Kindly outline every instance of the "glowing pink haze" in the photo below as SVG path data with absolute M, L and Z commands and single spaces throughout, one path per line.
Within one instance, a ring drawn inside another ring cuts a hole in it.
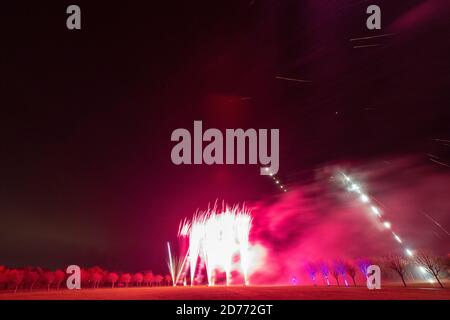
M 337 258 L 342 260 L 373 256 L 380 257 L 392 252 L 403 254 L 403 249 L 388 230 L 371 214 L 358 198 L 342 189 L 336 181 L 336 166 L 318 172 L 316 179 L 308 185 L 290 186 L 290 192 L 281 194 L 273 199 L 249 205 L 254 219 L 253 227 L 250 237 L 253 259 L 251 283 L 287 283 L 294 275 L 300 283 L 311 283 L 305 269 L 308 262 L 332 261 Z M 431 166 L 419 165 L 415 159 L 402 159 L 388 162 L 381 162 L 365 167 L 353 167 L 348 173 L 362 183 L 362 187 L 379 202 L 385 216 L 413 249 L 430 249 L 440 254 L 447 254 L 450 250 L 450 237 L 444 230 L 437 227 L 426 215 L 433 217 L 444 227 L 449 225 L 450 201 L 444 186 L 450 185 L 450 175 L 433 171 Z

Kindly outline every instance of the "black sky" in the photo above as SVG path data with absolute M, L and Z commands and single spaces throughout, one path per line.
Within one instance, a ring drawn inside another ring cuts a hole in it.
M 55 3 L 39 1 L 2 5 L 0 167 L 0 264 L 14 266 L 33 265 L 60 267 L 68 264 L 99 265 L 118 270 L 164 269 L 164 242 L 175 238 L 179 220 L 218 198 L 231 202 L 257 200 L 277 192 L 274 187 L 259 175 L 259 166 L 177 167 L 170 162 L 171 131 L 183 127 L 192 130 L 193 120 L 202 120 L 205 127 L 230 128 L 279 128 L 281 136 L 280 157 L 280 176 L 291 182 L 299 171 L 306 180 L 320 165 L 343 161 L 367 161 L 386 156 L 437 153 L 450 163 L 448 149 L 437 148 L 432 138 L 450 138 L 449 125 L 450 79 L 449 4 L 444 1 L 376 1 L 382 8 L 382 31 L 368 31 L 365 26 L 367 1 L 278 1 L 256 0 L 252 1 L 126 1 L 75 1 L 82 8 L 82 31 L 68 31 L 65 26 L 67 1 Z M 394 35 L 356 42 L 349 39 L 390 33 Z M 276 79 L 277 76 L 309 80 L 305 83 Z M 378 44 L 373 47 L 353 48 L 368 44 Z

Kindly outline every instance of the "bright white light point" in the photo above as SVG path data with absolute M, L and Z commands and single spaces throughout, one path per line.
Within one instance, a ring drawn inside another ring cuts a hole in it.
M 426 273 L 426 269 L 422 266 L 420 266 L 418 267 L 421 273 Z
M 430 283 L 434 283 L 434 280 L 432 279 L 428 279 L 429 284 Z
M 279 184 L 279 182 L 280 181 L 276 180 L 276 183 Z
M 402 243 L 402 241 L 398 235 L 394 234 L 394 238 L 400 243 Z
M 270 176 L 273 176 L 273 173 L 270 173 Z
M 390 229 L 391 227 L 391 223 L 387 221 L 386 221 L 382 224 L 386 227 L 384 228 Z
M 379 215 L 380 215 L 380 212 L 378 208 L 374 206 L 371 206 L 371 209 L 374 214 Z
M 409 249 L 405 249 L 405 251 L 407 255 L 412 257 L 413 256 L 413 252 Z
M 267 168 L 266 166 L 265 171 L 268 172 L 269 170 L 268 166 Z
M 369 197 L 367 195 L 363 194 L 362 194 L 360 198 L 362 202 L 366 203 L 369 202 Z

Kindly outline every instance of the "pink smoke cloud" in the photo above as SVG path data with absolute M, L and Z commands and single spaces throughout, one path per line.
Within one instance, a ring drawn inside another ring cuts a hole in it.
M 396 242 L 392 235 L 354 194 L 347 192 L 337 180 L 337 167 L 333 166 L 322 170 L 317 175 L 315 181 L 308 184 L 290 186 L 291 191 L 273 199 L 252 204 L 254 221 L 251 237 L 251 242 L 259 248 L 260 255 L 255 255 L 254 263 L 258 266 L 251 278 L 252 283 L 287 283 L 294 276 L 302 283 L 309 282 L 308 276 L 304 270 L 308 262 L 331 261 L 337 258 L 347 260 L 371 256 L 379 257 L 392 252 L 403 253 L 405 246 L 415 249 L 426 248 L 444 255 L 450 251 L 450 236 L 444 232 L 450 223 L 450 202 L 446 186 L 450 185 L 450 176 L 447 172 L 438 170 L 416 158 L 402 158 L 389 161 L 380 161 L 364 166 L 353 166 L 348 172 L 374 200 L 383 212 L 383 216 L 392 223 L 393 230 L 401 236 L 404 241 L 403 246 Z M 439 228 L 425 213 L 440 223 L 444 229 Z

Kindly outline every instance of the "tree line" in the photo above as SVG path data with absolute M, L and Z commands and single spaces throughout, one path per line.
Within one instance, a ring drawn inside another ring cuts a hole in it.
M 438 256 L 426 251 L 418 251 L 411 257 L 406 257 L 396 254 L 389 254 L 385 256 L 376 258 L 360 258 L 353 261 L 348 261 L 341 259 L 337 259 L 327 262 L 322 261 L 314 262 L 307 262 L 304 266 L 304 270 L 312 281 L 314 285 L 318 285 L 320 277 L 325 285 L 333 285 L 342 286 L 357 285 L 357 275 L 359 271 L 365 280 L 368 276 L 367 269 L 370 265 L 377 265 L 382 269 L 383 278 L 392 278 L 397 277 L 406 288 L 409 280 L 415 278 L 413 274 L 419 274 L 419 279 L 427 278 L 429 282 L 435 283 L 444 289 L 442 280 L 450 277 L 450 254 L 446 257 Z
M 25 290 L 32 291 L 36 289 L 57 290 L 62 288 L 66 288 L 66 280 L 69 275 L 62 270 L 57 270 L 53 271 L 39 267 L 11 268 L 0 266 L 0 290 L 11 290 L 15 292 L 19 290 Z M 107 271 L 97 266 L 90 268 L 81 268 L 81 288 L 93 288 L 108 287 L 112 288 L 119 287 L 126 287 L 159 286 L 171 284 L 171 276 L 167 275 L 163 276 L 158 274 L 154 275 L 151 271 L 132 273 L 123 272 L 123 273 Z

